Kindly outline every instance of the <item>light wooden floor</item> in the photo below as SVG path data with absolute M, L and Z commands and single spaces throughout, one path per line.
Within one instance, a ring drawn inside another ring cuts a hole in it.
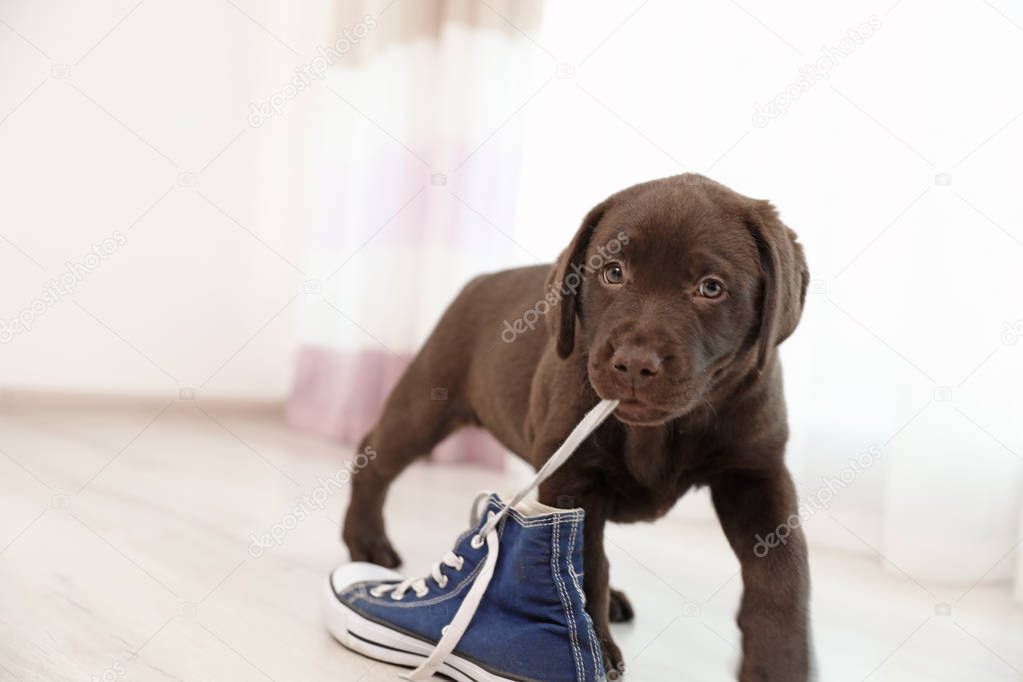
M 255 557 L 249 553 L 250 534 L 262 534 L 286 519 L 303 495 L 314 495 L 352 453 L 349 449 L 290 432 L 273 412 L 240 411 L 193 402 L 93 408 L 15 401 L 0 406 L 0 680 L 276 680 L 372 681 L 396 679 L 395 670 L 346 652 L 325 634 L 318 615 L 322 582 L 333 565 L 346 559 L 336 525 L 348 492 L 331 490 L 324 509 L 293 525 L 281 542 Z M 958 601 L 963 589 L 919 586 L 865 558 L 815 552 L 813 559 L 815 629 L 823 681 L 1023 680 L 1023 610 L 1011 606 L 1006 590 L 980 586 Z M 637 608 L 637 622 L 616 629 L 635 680 L 729 680 L 737 662 L 737 631 L 732 621 L 740 590 L 735 561 L 717 529 L 669 519 L 654 525 L 610 529 L 613 583 L 627 591 Z M 446 550 L 465 524 L 471 495 L 480 488 L 512 489 L 516 475 L 421 465 L 400 480 L 388 505 L 391 534 L 411 571 L 422 572 Z M 951 603 L 951 615 L 942 615 L 938 602 Z

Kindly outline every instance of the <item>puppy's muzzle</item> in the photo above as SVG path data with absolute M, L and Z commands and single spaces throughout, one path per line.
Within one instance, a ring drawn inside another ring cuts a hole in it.
M 610 358 L 611 372 L 617 382 L 624 387 L 638 389 L 652 383 L 660 372 L 663 362 L 662 357 L 654 350 L 640 345 L 628 344 L 616 349 Z

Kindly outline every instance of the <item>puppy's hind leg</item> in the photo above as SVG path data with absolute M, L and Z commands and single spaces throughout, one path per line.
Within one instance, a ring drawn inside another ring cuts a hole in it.
M 353 474 L 351 497 L 343 525 L 342 536 L 353 561 L 366 561 L 393 568 L 401 565 L 401 559 L 392 546 L 385 532 L 383 510 L 386 495 L 393 480 L 418 457 L 428 454 L 436 444 L 467 420 L 461 413 L 458 399 L 448 400 L 446 394 L 438 395 L 436 387 L 443 386 L 443 377 L 438 379 L 426 370 L 427 362 L 421 353 L 407 369 L 387 399 L 380 420 L 361 442 L 359 451 L 370 459 L 367 465 Z

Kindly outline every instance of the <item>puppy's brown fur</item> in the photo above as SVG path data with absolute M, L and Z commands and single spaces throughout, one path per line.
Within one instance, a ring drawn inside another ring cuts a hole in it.
M 782 460 L 788 434 L 777 345 L 793 332 L 801 314 L 808 276 L 802 249 L 768 202 L 749 199 L 699 175 L 682 175 L 637 185 L 612 196 L 591 210 L 556 264 L 505 271 L 475 278 L 452 303 L 387 400 L 383 414 L 361 447 L 372 446 L 379 455 L 356 478 L 342 534 L 353 558 L 395 567 L 400 561 L 385 535 L 382 509 L 389 484 L 408 465 L 461 425 L 481 424 L 511 450 L 538 468 L 599 398 L 620 398 L 622 406 L 539 491 L 542 503 L 585 508 L 584 583 L 590 613 L 603 644 L 607 668 L 623 669 L 622 656 L 611 635 L 609 621 L 632 618 L 631 606 L 622 594 L 610 589 L 603 542 L 604 522 L 650 521 L 663 515 L 693 486 L 708 485 L 724 531 L 740 562 L 744 588 L 738 621 L 744 639 L 740 680 L 805 681 L 811 673 L 811 647 L 807 614 L 809 581 L 805 543 L 798 526 L 767 553 L 761 543 L 798 512 L 795 489 Z M 435 387 L 447 388 L 447 400 L 430 399 Z

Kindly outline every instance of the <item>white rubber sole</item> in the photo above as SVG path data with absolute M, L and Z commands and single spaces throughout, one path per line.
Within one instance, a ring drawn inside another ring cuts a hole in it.
M 346 648 L 376 660 L 409 668 L 417 668 L 429 655 L 433 649 L 432 645 L 369 620 L 347 607 L 338 600 L 328 576 L 325 586 L 323 613 L 327 629 L 334 638 Z M 497 676 L 472 662 L 451 653 L 438 672 L 458 682 L 517 682 L 509 678 Z

